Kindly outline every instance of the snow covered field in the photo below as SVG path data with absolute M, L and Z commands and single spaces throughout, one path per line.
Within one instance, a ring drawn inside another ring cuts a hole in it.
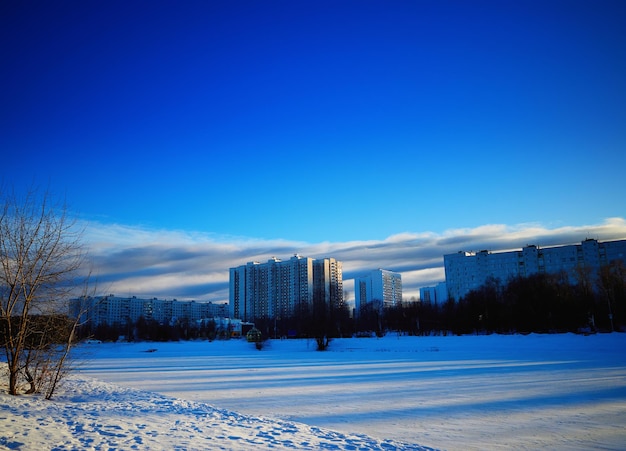
M 84 345 L 78 350 L 87 360 L 51 403 L 32 397 L 10 397 L 2 393 L 0 415 L 0 446 L 12 449 L 413 449 L 624 449 L 626 442 L 626 334 L 613 333 L 588 336 L 562 335 L 430 337 L 395 337 L 334 340 L 328 352 L 314 352 L 314 342 L 303 340 L 273 340 L 260 352 L 241 339 L 222 342 L 130 343 Z

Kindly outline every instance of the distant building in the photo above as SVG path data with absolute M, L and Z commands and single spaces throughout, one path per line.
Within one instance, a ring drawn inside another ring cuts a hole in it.
M 227 304 L 207 302 L 168 300 L 164 300 L 155 298 L 143 299 L 135 297 L 120 297 L 112 295 L 78 298 L 71 301 L 70 314 L 74 316 L 82 315 L 84 320 L 88 320 L 94 327 L 101 324 L 112 325 L 125 325 L 129 323 L 135 323 L 142 317 L 147 320 L 153 320 L 163 324 L 178 321 L 196 321 L 208 318 L 225 317 L 229 314 Z
M 603 266 L 615 261 L 626 261 L 626 240 L 602 242 L 592 239 L 588 239 L 577 245 L 542 248 L 534 245 L 527 246 L 518 251 L 492 253 L 487 250 L 476 252 L 461 252 L 454 254 L 444 255 L 444 263 L 447 289 L 449 297 L 458 301 L 471 291 L 479 288 L 490 278 L 498 279 L 504 284 L 514 277 L 526 277 L 535 274 L 554 274 L 565 272 L 573 284 L 576 280 L 577 272 L 585 271 L 591 274 L 596 273 Z
M 328 305 L 340 306 L 343 301 L 342 263 L 333 258 L 315 259 L 296 255 L 285 261 L 273 257 L 265 263 L 253 262 L 230 269 L 229 307 L 231 317 L 238 318 L 251 322 L 258 318 L 288 318 L 305 309 L 310 309 L 314 302 L 323 302 Z
M 402 287 L 401 274 L 383 269 L 377 269 L 372 271 L 367 275 L 356 278 L 354 287 L 355 293 L 355 312 L 358 317 L 360 311 L 364 306 L 373 302 L 378 302 L 380 309 L 395 306 L 401 305 L 402 301 Z
M 420 288 L 420 301 L 437 305 L 445 303 L 448 299 L 448 294 L 447 287 L 445 282 L 441 282 L 434 286 L 428 287 L 424 287 Z

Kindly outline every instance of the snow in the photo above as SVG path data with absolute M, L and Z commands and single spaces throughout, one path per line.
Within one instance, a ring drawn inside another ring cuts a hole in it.
M 332 341 L 328 352 L 316 352 L 313 340 L 271 340 L 260 352 L 244 340 L 204 342 L 84 344 L 76 352 L 82 363 L 51 402 L 34 395 L 15 397 L 0 393 L 0 446 L 7 449 L 74 450 L 136 449 L 237 450 L 257 449 L 418 450 L 432 449 L 465 450 L 492 449 L 624 449 L 626 442 L 626 334 L 615 333 L 586 336 L 569 334 L 555 335 L 466 336 L 357 338 Z
M 405 446 L 388 441 L 379 441 L 351 434 L 340 434 L 319 428 L 283 421 L 252 417 L 214 408 L 206 404 L 179 399 L 95 381 L 71 379 L 65 394 L 54 403 L 37 400 L 22 401 L 15 398 L 7 399 L 0 418 L 3 432 L 0 445 L 10 449 L 46 450 L 157 449 L 172 450 L 245 449 L 389 449 Z M 415 446 L 407 449 L 425 449 Z

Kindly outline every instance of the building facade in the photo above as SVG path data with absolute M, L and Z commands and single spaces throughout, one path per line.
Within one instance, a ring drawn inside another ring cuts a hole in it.
M 296 254 L 288 260 L 283 261 L 274 257 L 265 263 L 253 262 L 230 269 L 229 305 L 231 317 L 253 322 L 256 318 L 287 318 L 298 314 L 298 312 L 310 309 L 314 302 L 323 302 L 327 305 L 341 305 L 343 298 L 342 264 L 333 258 L 319 259 L 304 257 Z
M 602 266 L 618 261 L 624 262 L 626 258 L 626 240 L 602 242 L 592 239 L 587 239 L 580 244 L 555 247 L 541 248 L 534 245 L 527 246 L 518 251 L 492 253 L 486 250 L 478 252 L 461 252 L 454 254 L 444 255 L 444 262 L 446 282 L 449 297 L 457 301 L 466 295 L 471 291 L 479 288 L 490 278 L 498 279 L 502 283 L 506 283 L 511 279 L 517 277 L 526 277 L 536 274 L 554 274 L 565 272 L 572 283 L 576 282 L 577 275 L 582 270 L 594 277 Z
M 434 286 L 428 287 L 424 287 L 420 288 L 420 301 L 429 303 L 437 305 L 438 304 L 442 304 L 446 302 L 448 298 L 448 292 L 447 287 L 445 282 L 441 282 Z
M 395 306 L 401 305 L 402 301 L 402 283 L 400 273 L 382 269 L 377 269 L 364 276 L 355 278 L 355 312 L 357 316 L 363 307 L 373 302 L 378 301 L 380 309 Z
M 227 304 L 191 301 L 164 300 L 155 298 L 143 299 L 135 297 L 120 297 L 112 295 L 78 298 L 71 301 L 70 314 L 75 317 L 81 315 L 83 321 L 88 321 L 94 326 L 105 324 L 111 326 L 116 326 L 136 323 L 140 318 L 165 324 L 173 323 L 179 321 L 197 321 L 209 318 L 222 318 L 228 316 L 228 308 Z

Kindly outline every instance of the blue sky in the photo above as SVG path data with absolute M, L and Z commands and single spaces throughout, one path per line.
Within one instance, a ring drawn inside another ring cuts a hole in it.
M 239 250 L 240 262 L 212 253 L 210 259 L 236 264 L 277 255 L 338 252 L 347 274 L 386 265 L 411 272 L 395 260 L 347 256 L 346 243 L 388 244 L 399 236 L 472 236 L 476 230 L 499 230 L 496 240 L 524 230 L 579 231 L 575 237 L 552 238 L 551 245 L 583 240 L 590 231 L 618 225 L 602 238 L 626 238 L 620 218 L 626 218 L 626 4 L 622 1 L 269 1 L 103 2 L 3 2 L 0 6 L 0 143 L 2 184 L 23 189 L 34 184 L 65 198 L 71 210 L 89 224 L 89 236 L 108 237 L 93 249 L 108 249 L 106 256 L 146 245 L 142 260 L 128 260 L 133 274 L 155 267 L 140 293 L 202 297 L 224 296 L 224 273 L 211 273 L 211 279 L 162 292 L 168 280 L 180 280 L 181 271 L 168 271 L 162 260 L 179 246 L 198 249 L 207 243 Z M 102 271 L 112 289 L 135 291 L 140 284 L 126 273 Z M 449 249 L 433 243 L 432 254 L 442 256 Z M 416 256 L 415 269 L 426 265 Z

